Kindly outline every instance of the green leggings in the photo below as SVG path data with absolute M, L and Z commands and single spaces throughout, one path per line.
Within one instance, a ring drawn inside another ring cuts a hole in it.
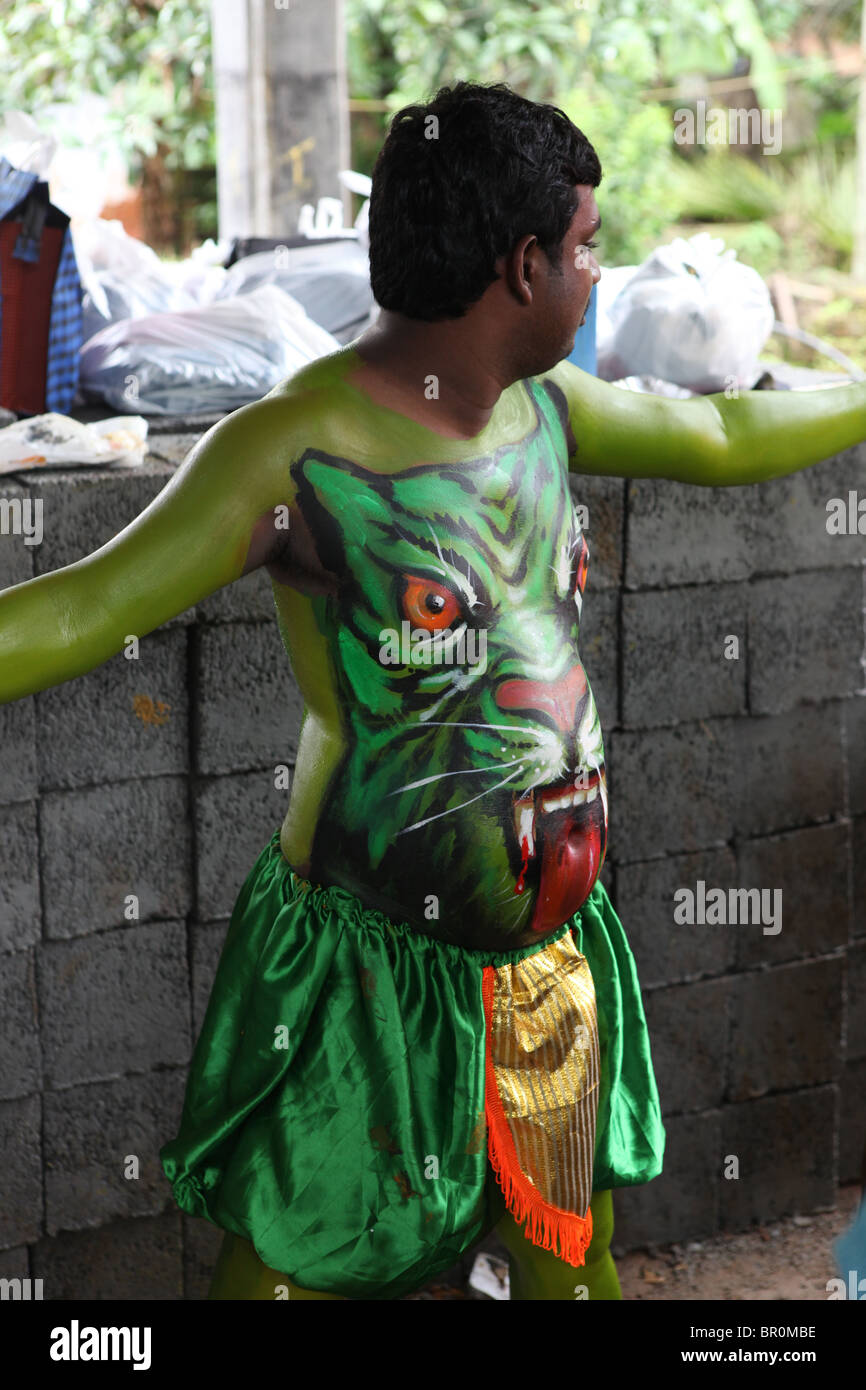
M 488 1228 L 494 1229 L 508 1251 L 511 1299 L 519 1301 L 536 1300 L 618 1300 L 622 1297 L 615 1266 L 609 1248 L 613 1232 L 613 1203 L 611 1190 L 595 1192 L 592 1197 L 593 1235 L 584 1266 L 574 1267 L 527 1240 L 522 1229 L 507 1212 L 501 1193 L 490 1172 L 487 1187 L 489 1217 Z M 311 1300 L 344 1299 L 339 1295 L 300 1288 L 285 1276 L 267 1267 L 259 1258 L 251 1242 L 227 1232 L 220 1252 L 208 1298 L 215 1300 Z

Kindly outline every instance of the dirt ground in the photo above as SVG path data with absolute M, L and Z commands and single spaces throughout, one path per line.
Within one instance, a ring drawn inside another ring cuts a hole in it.
M 796 1216 L 737 1234 L 725 1234 L 709 1240 L 654 1248 L 652 1252 L 631 1252 L 616 1263 L 625 1300 L 827 1301 L 826 1281 L 838 1275 L 831 1244 L 854 1220 L 860 1195 L 859 1183 L 839 1188 L 837 1211 L 804 1217 Z
M 860 1197 L 860 1184 L 850 1184 L 838 1189 L 836 1211 L 808 1216 L 794 1216 L 740 1233 L 730 1233 L 699 1241 L 658 1246 L 631 1252 L 616 1261 L 624 1300 L 663 1301 L 826 1301 L 828 1280 L 838 1275 L 831 1244 L 853 1223 Z M 476 1257 L 474 1252 L 461 1267 L 407 1298 L 411 1300 L 485 1299 L 491 1296 L 470 1286 L 469 1282 Z M 507 1267 L 499 1257 L 503 1250 L 493 1238 L 482 1246 L 501 1281 L 495 1297 L 507 1299 Z

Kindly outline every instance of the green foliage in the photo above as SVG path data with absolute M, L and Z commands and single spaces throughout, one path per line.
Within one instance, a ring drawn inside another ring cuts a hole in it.
M 842 270 L 849 267 L 852 252 L 856 201 L 855 157 L 831 145 L 822 145 L 786 164 L 775 158 L 761 165 L 729 152 L 711 151 L 704 156 L 677 162 L 672 188 L 681 216 L 688 221 L 725 224 L 740 223 L 739 227 L 719 226 L 717 231 L 748 260 L 745 250 L 750 244 L 754 254 L 750 262 L 764 274 L 774 267 L 767 261 L 772 250 L 776 251 L 776 267 L 784 261 L 789 270 L 805 273 L 818 264 Z M 745 224 L 752 222 L 754 230 L 747 233 Z
M 783 229 L 786 233 L 791 256 L 805 268 L 816 263 L 846 270 L 850 269 L 853 247 L 856 205 L 856 159 L 831 146 L 822 146 L 806 155 L 800 156 L 790 170 L 781 170 L 778 176 L 784 195 Z
M 528 98 L 560 104 L 597 147 L 605 174 L 598 198 L 602 211 L 601 254 L 606 264 L 633 263 L 643 258 L 678 214 L 673 191 L 677 160 L 673 150 L 671 112 L 646 96 L 646 90 L 691 72 L 729 73 L 740 56 L 750 56 L 755 82 L 768 104 L 782 105 L 783 90 L 777 78 L 775 56 L 764 35 L 755 0 L 706 0 L 700 7 L 687 0 L 453 0 L 346 0 L 349 29 L 349 61 L 354 95 L 384 98 L 392 110 L 430 97 L 440 85 L 463 79 L 486 83 L 504 81 Z
M 110 98 L 109 134 L 127 158 L 131 168 L 163 146 L 168 168 L 198 169 L 215 163 L 213 99 L 210 71 L 210 8 L 207 0 L 98 0 L 0 0 L 0 66 L 4 75 L 0 93 L 0 114 L 14 108 L 26 110 L 38 122 L 41 108 L 57 102 L 74 102 L 89 92 Z
M 770 105 L 781 105 L 775 56 L 764 35 L 755 0 L 708 0 L 696 7 L 692 0 L 493 0 L 373 0 L 346 0 L 349 29 L 349 59 L 354 95 L 386 97 L 396 106 L 427 98 L 440 84 L 462 78 L 484 82 L 505 81 L 533 100 L 554 100 L 588 75 L 597 78 L 614 73 L 631 89 L 694 72 L 730 72 L 739 56 L 749 55 L 763 101 Z M 376 54 L 387 60 L 378 72 Z
M 606 265 L 637 264 L 647 256 L 679 213 L 670 191 L 676 160 L 672 147 L 670 114 L 660 105 L 617 96 L 609 88 L 587 82 L 563 99 L 563 109 L 599 151 L 604 177 L 596 198 L 604 221 L 598 239 L 603 249 L 603 260 Z
M 785 195 L 780 183 L 770 175 L 770 159 L 759 165 L 742 156 L 714 149 L 677 162 L 672 183 L 672 188 L 682 216 L 697 221 L 747 222 L 753 220 L 768 219 L 782 211 Z
M 784 257 L 785 243 L 779 232 L 769 223 L 762 220 L 744 223 L 715 222 L 710 226 L 703 224 L 682 227 L 679 234 L 686 238 L 699 231 L 709 231 L 723 240 L 726 248 L 736 250 L 739 261 L 754 268 L 764 279 L 780 268 Z

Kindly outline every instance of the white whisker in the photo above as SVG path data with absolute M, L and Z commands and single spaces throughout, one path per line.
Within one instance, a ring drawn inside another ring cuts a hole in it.
M 431 783 L 444 778 L 459 775 L 465 775 L 490 771 L 497 772 L 505 767 L 524 763 L 525 758 L 521 758 L 486 767 L 462 769 L 433 775 L 396 789 L 386 795 L 390 796 Z
M 512 733 L 524 733 L 533 734 L 537 737 L 542 733 L 546 733 L 546 730 L 534 729 L 522 726 L 494 724 L 480 722 L 450 721 L 428 721 L 424 720 L 425 727 L 433 726 L 478 728 L 496 730 L 506 730 Z M 423 722 L 419 720 L 417 724 Z
M 505 785 L 519 775 L 521 770 L 519 767 L 515 772 L 501 782 L 456 807 L 450 808 L 404 828 L 397 833 L 402 834 L 423 826 L 441 817 L 458 811 Z

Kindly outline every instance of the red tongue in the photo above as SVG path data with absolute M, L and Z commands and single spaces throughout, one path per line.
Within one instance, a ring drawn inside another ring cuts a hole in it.
M 602 854 L 602 840 L 601 823 L 596 814 L 577 823 L 572 815 L 554 815 L 549 818 L 555 822 L 554 834 L 545 825 L 540 849 L 541 877 L 531 928 L 535 932 L 552 931 L 569 919 L 586 901 L 600 870 Z

